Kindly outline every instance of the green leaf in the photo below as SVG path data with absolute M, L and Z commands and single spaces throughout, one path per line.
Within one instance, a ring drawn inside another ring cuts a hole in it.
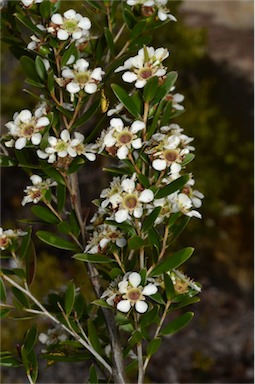
M 18 301 L 18 302 L 22 304 L 22 306 L 26 308 L 30 308 L 30 305 L 26 295 L 17 288 L 16 287 L 12 287 L 12 292 L 15 297 Z
M 41 56 L 37 56 L 35 60 L 35 65 L 36 71 L 38 75 L 41 79 L 41 80 L 45 80 L 47 77 L 47 73 L 44 63 L 40 57 Z
M 86 310 L 86 303 L 82 294 L 81 295 L 80 293 L 76 295 L 75 300 L 74 308 L 73 308 L 75 312 L 78 319 L 80 319 Z
M 47 86 L 50 93 L 51 95 L 54 91 L 54 86 L 55 82 L 54 75 L 54 71 L 52 70 L 51 69 L 48 73 Z
M 142 229 L 145 233 L 146 232 L 155 224 L 155 220 L 156 220 L 161 210 L 161 207 L 156 207 L 145 219 L 143 224 Z
M 27 332 L 25 336 L 24 343 L 24 347 L 27 353 L 28 356 L 30 353 L 33 349 L 37 340 L 37 326 L 38 325 L 34 324 L 32 326 Z
M 47 175 L 57 182 L 59 184 L 65 185 L 65 181 L 63 177 L 56 169 L 52 167 L 48 167 L 48 162 L 46 166 L 46 167 L 43 168 L 43 170 L 46 174 Z M 45 165 L 45 162 L 41 161 L 42 166 Z
M 131 235 L 136 235 L 136 231 L 133 225 L 129 224 L 127 221 L 122 223 L 118 223 L 112 220 L 105 220 L 105 224 L 108 224 L 119 228 L 125 232 Z
M 49 0 L 43 0 L 41 4 L 40 5 L 40 12 L 41 16 L 45 19 L 48 19 L 50 17 L 51 13 L 51 5 Z
M 150 245 L 156 248 L 158 254 L 161 246 L 161 236 L 157 230 L 155 228 L 151 227 L 148 230 L 148 239 L 149 245 Z
M 189 259 L 194 251 L 194 248 L 190 247 L 187 247 L 175 253 L 159 264 L 150 272 L 149 276 L 157 276 L 169 271 L 175 268 L 177 268 L 182 264 Z
M 31 378 L 34 384 L 37 380 L 38 374 L 38 366 L 37 357 L 34 351 L 31 351 L 29 355 L 30 373 Z
M 72 251 L 76 250 L 77 246 L 75 244 L 68 241 L 59 237 L 52 233 L 45 231 L 37 231 L 36 234 L 38 238 L 47 244 L 52 246 L 56 248 L 68 250 L 72 250 Z
M 175 305 L 175 309 L 179 309 L 184 307 L 188 305 L 194 304 L 198 302 L 200 302 L 200 298 L 196 296 L 195 297 L 191 297 L 185 298 L 181 301 L 179 303 L 176 307 Z M 180 294 L 179 297 L 181 296 Z M 175 303 L 175 300 L 174 301 Z
M 159 199 L 169 195 L 181 189 L 188 181 L 190 177 L 188 174 L 186 175 L 184 175 L 173 181 L 164 187 L 158 190 L 158 191 L 155 196 L 155 199 Z
M 16 159 L 14 159 L 8 156 L 1 155 L 0 158 L 0 166 L 3 167 L 12 167 L 17 165 L 17 163 Z
M 66 201 L 66 186 L 62 184 L 58 184 L 57 189 L 57 202 L 58 210 L 61 211 L 64 209 Z
M 171 278 L 168 274 L 164 274 L 164 282 L 166 294 L 168 300 L 170 300 L 176 295 L 176 291 L 175 291 L 173 283 Z
M 98 382 L 97 372 L 95 367 L 94 364 L 92 364 L 89 369 L 89 384 L 97 384 Z
M 192 312 L 187 312 L 185 313 L 174 320 L 165 327 L 160 333 L 162 335 L 167 335 L 176 333 L 178 331 L 183 328 L 190 322 L 194 315 L 194 313 Z
M 68 317 L 71 313 L 74 305 L 75 299 L 75 286 L 73 282 L 71 281 L 67 284 L 67 288 L 65 294 L 64 301 L 64 305 L 65 311 Z
M 109 305 L 105 300 L 101 299 L 97 299 L 98 300 L 94 300 L 92 303 L 92 304 L 102 307 L 109 308 L 109 309 L 113 307 Z
M 95 350 L 102 356 L 103 354 L 103 352 L 101 344 L 98 336 L 98 332 L 95 327 L 92 320 L 90 319 L 88 319 L 88 336 L 91 343 Z
M 49 208 L 40 206 L 33 206 L 31 209 L 32 213 L 44 221 L 51 224 L 55 224 L 59 223 L 59 220 L 55 215 Z
M 135 16 L 134 18 L 133 12 L 132 12 L 128 9 L 124 9 L 123 12 L 123 18 L 126 24 L 130 30 L 134 30 L 133 29 L 137 22 Z
M 0 300 L 4 302 L 6 301 L 6 293 L 5 286 L 4 286 L 2 278 L 0 278 Z
M 115 53 L 115 47 L 112 34 L 109 29 L 110 28 L 105 27 L 104 30 L 104 32 L 107 44 L 110 51 L 113 56 Z
M 2 309 L 0 309 L 0 319 L 3 319 L 9 317 L 9 316 L 11 312 L 11 310 L 6 308 Z M 1 362 L 0 364 L 1 366 Z
M 85 158 L 78 156 L 77 157 L 76 156 L 70 165 L 67 173 L 67 174 L 71 174 L 77 172 L 84 164 L 86 160 L 85 159 Z
M 14 16 L 24 25 L 29 29 L 35 33 L 37 35 L 42 35 L 44 32 L 40 30 L 40 29 L 36 27 L 36 25 L 31 22 L 30 18 L 28 18 L 28 17 L 18 13 L 15 13 Z
M 33 242 L 30 242 L 29 245 L 28 249 L 26 253 L 25 259 L 26 265 L 26 280 L 29 287 L 33 282 L 35 277 L 36 269 L 36 253 L 35 248 Z
M 142 20 L 138 22 L 132 29 L 130 37 L 130 40 L 133 41 L 136 39 L 137 36 L 138 38 L 146 27 L 147 26 L 147 22 L 144 20 Z
M 158 88 L 154 101 L 154 103 L 156 103 L 160 101 L 168 94 L 175 83 L 177 79 L 178 75 L 177 72 L 172 71 L 166 75 L 166 78 L 163 83 Z
M 191 218 L 192 217 L 185 216 L 181 218 L 179 223 L 177 223 L 174 227 L 173 225 L 172 231 L 172 235 L 171 242 L 173 242 L 177 238 L 187 225 L 189 222 Z
M 152 310 L 149 311 L 144 314 L 141 318 L 140 323 L 141 327 L 146 327 L 152 324 L 155 320 L 157 316 L 158 312 L 158 307 L 159 306 L 155 305 Z
M 73 256 L 74 259 L 81 261 L 93 263 L 111 263 L 115 261 L 104 255 L 100 254 L 79 253 L 78 253 Z
M 143 96 L 145 101 L 149 103 L 155 96 L 157 92 L 158 88 L 158 77 L 155 76 L 150 79 L 149 80 L 145 86 L 143 92 Z
M 163 115 L 160 123 L 162 127 L 163 126 L 169 125 L 170 117 L 172 109 L 172 101 L 168 101 L 164 109 Z
M 156 302 L 160 304 L 164 304 L 165 306 L 165 302 L 162 297 L 160 293 L 158 291 L 156 294 L 152 295 L 150 295 L 150 298 Z
M 41 84 L 40 83 L 40 79 L 37 73 L 34 60 L 27 56 L 22 56 L 20 59 L 20 63 L 22 68 L 28 77 L 37 83 Z
M 6 367 L 12 367 L 12 368 L 16 367 L 20 367 L 21 365 L 20 361 L 13 355 L 9 352 L 1 352 L 0 361 L 0 365 Z
M 139 249 L 143 247 L 144 245 L 144 240 L 140 237 L 136 235 L 132 236 L 129 240 L 128 238 L 128 245 L 130 249 L 138 250 Z
M 118 85 L 116 84 L 112 84 L 111 87 L 116 96 L 119 100 L 134 117 L 139 118 L 140 118 L 139 112 L 135 104 L 132 99 L 125 90 Z
M 187 153 L 181 165 L 184 166 L 185 166 L 191 162 L 195 157 L 196 156 L 192 153 L 188 153 L 188 155 Z
M 146 352 L 147 356 L 151 356 L 157 352 L 161 344 L 161 340 L 160 338 L 156 338 L 156 339 L 151 340 L 146 349 Z
M 65 66 L 69 59 L 71 55 L 75 55 L 73 56 L 77 57 L 77 49 L 75 43 L 75 41 L 64 51 L 61 62 L 61 67 Z
M 72 127 L 75 128 L 77 128 L 81 126 L 90 119 L 92 118 L 92 117 L 96 112 L 100 106 L 101 100 L 99 99 L 100 100 L 96 100 L 91 106 L 80 118 L 76 120 Z
M 72 232 L 76 237 L 78 237 L 80 233 L 80 228 L 76 215 L 75 211 L 73 210 L 70 215 L 70 224 Z
M 139 181 L 145 188 L 149 188 L 150 186 L 150 182 L 148 178 L 144 175 L 142 174 L 138 174 L 137 176 Z
M 26 229 L 27 233 L 26 235 L 22 237 L 22 241 L 20 249 L 20 255 L 22 259 L 25 258 L 26 254 L 28 250 L 31 239 L 32 232 L 32 228 L 31 226 Z

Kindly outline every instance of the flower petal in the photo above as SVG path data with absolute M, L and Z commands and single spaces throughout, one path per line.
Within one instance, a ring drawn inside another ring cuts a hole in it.
M 145 123 L 141 121 L 134 121 L 131 126 L 131 131 L 132 133 L 136 133 L 141 130 L 145 128 Z
M 60 135 L 61 139 L 65 142 L 68 142 L 70 139 L 70 134 L 68 130 L 66 129 L 62 131 Z
M 137 81 L 137 75 L 133 72 L 128 71 L 126 72 L 122 75 L 122 79 L 126 82 L 131 83 L 135 81 L 136 79 Z
M 117 153 L 117 157 L 121 160 L 126 159 L 129 151 L 127 147 L 126 146 L 122 146 L 118 149 Z
M 67 91 L 72 94 L 74 94 L 80 91 L 81 88 L 80 87 L 78 83 L 71 81 L 73 82 L 68 83 L 66 86 Z
M 147 203 L 151 202 L 154 198 L 154 195 L 152 191 L 148 189 L 143 190 L 139 197 L 139 201 L 144 202 L 142 203 Z
M 152 162 L 152 166 L 155 170 L 160 171 L 165 170 L 167 165 L 167 164 L 165 160 L 157 159 Z
M 84 88 L 86 93 L 91 94 L 95 93 L 97 90 L 97 85 L 94 83 L 88 83 L 84 86 L 86 87 Z
M 131 285 L 136 288 L 137 287 L 138 287 L 141 282 L 141 278 L 140 274 L 136 272 L 132 272 L 129 276 L 129 278 L 128 278 Z
M 58 39 L 64 41 L 68 39 L 69 35 L 67 31 L 62 29 L 60 29 L 57 31 L 57 35 Z
M 146 312 L 148 308 L 148 304 L 144 301 L 137 301 L 135 305 L 135 308 L 138 313 L 144 313 Z
M 35 145 L 39 145 L 41 141 L 42 137 L 43 136 L 39 133 L 35 133 L 31 138 L 31 142 Z
M 149 284 L 145 286 L 142 292 L 142 294 L 146 295 L 147 296 L 155 294 L 158 290 L 157 286 L 153 285 L 155 284 L 150 283 Z
M 122 312 L 126 313 L 130 310 L 131 306 L 131 304 L 129 300 L 121 300 L 117 305 L 117 309 Z
M 17 139 L 15 143 L 15 148 L 19 150 L 23 149 L 26 145 L 26 138 L 22 137 L 21 137 Z
M 55 24 L 59 25 L 63 24 L 63 20 L 62 16 L 58 13 L 54 14 L 51 18 L 51 21 Z
M 121 223 L 127 220 L 129 216 L 127 211 L 123 209 L 119 210 L 115 213 L 115 220 L 117 223 Z

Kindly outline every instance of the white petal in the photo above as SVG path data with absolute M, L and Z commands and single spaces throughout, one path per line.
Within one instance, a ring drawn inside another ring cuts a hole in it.
M 110 239 L 104 238 L 100 240 L 99 244 L 101 248 L 104 248 L 110 241 Z
M 149 284 L 145 286 L 142 292 L 142 294 L 146 295 L 147 296 L 155 294 L 158 290 L 157 286 L 153 285 L 155 284 L 150 283 Z
M 133 139 L 132 144 L 133 148 L 138 149 L 140 149 L 141 148 L 143 144 L 141 138 L 138 138 L 134 140 Z
M 91 21 L 86 17 L 81 17 L 83 18 L 79 21 L 78 26 L 78 27 L 82 29 L 89 30 L 91 27 Z
M 60 135 L 61 139 L 65 142 L 68 142 L 70 139 L 70 134 L 68 130 L 66 129 L 62 131 Z
M 177 163 L 173 163 L 171 166 L 171 172 L 174 173 L 178 173 L 180 172 L 182 167 L 181 166 L 181 165 Z
M 71 79 L 75 77 L 75 76 L 74 72 L 69 68 L 65 67 L 62 70 L 62 77 L 66 78 Z
M 152 166 L 155 170 L 160 171 L 164 170 L 165 169 L 166 169 L 167 164 L 165 160 L 157 159 L 152 162 Z
M 146 84 L 146 80 L 137 80 L 135 84 L 136 88 L 143 88 Z
M 116 241 L 116 245 L 121 248 L 123 248 L 127 243 L 126 239 L 124 238 L 118 238 Z
M 200 208 L 202 204 L 202 202 L 199 198 L 193 197 L 192 198 L 192 202 L 195 208 Z
M 49 123 L 50 125 L 50 122 L 48 118 L 46 117 L 40 117 L 37 122 L 36 125 L 37 128 L 42 127 L 46 127 Z
M 133 72 L 126 72 L 122 75 L 122 79 L 126 82 L 131 83 L 135 81 L 136 79 L 137 81 L 137 75 Z
M 71 147 L 69 146 L 67 150 L 68 154 L 72 157 L 76 157 L 77 156 L 77 152 Z
M 167 18 L 167 14 L 160 9 L 158 12 L 158 16 L 161 21 L 165 21 Z
M 78 59 L 74 65 L 74 68 L 80 72 L 83 72 L 87 70 L 89 66 L 89 62 L 83 58 L 79 59 Z
M 120 127 L 124 127 L 124 125 L 123 121 L 119 118 L 112 118 L 110 121 L 110 123 L 111 127 L 115 127 L 113 128 Z
M 148 304 L 144 301 L 137 301 L 135 305 L 135 308 L 138 313 L 144 313 L 146 312 L 148 308 Z
M 75 40 L 77 40 L 81 38 L 82 36 L 82 32 L 83 31 L 79 30 L 72 33 L 72 38 Z
M 147 203 L 151 202 L 154 198 L 154 195 L 152 191 L 148 189 L 143 190 L 139 197 L 139 201 L 144 202 L 142 203 Z
M 141 121 L 134 121 L 131 126 L 131 131 L 132 133 L 136 133 L 141 130 L 145 128 L 145 123 Z
M 69 93 L 74 94 L 80 91 L 81 88 L 80 87 L 78 83 L 74 82 L 71 82 L 67 84 L 66 88 Z
M 128 282 L 127 280 L 123 280 L 118 283 L 118 288 L 120 293 L 123 294 L 127 292 Z
M 135 187 L 135 182 L 131 179 L 124 179 L 121 184 L 122 189 L 126 192 L 128 193 L 132 193 L 134 191 Z
M 96 79 L 94 80 L 101 81 L 102 79 L 102 75 L 104 74 L 104 70 L 103 72 L 102 68 L 98 67 L 94 69 L 91 74 L 91 78 Z
M 14 145 L 15 141 L 12 139 L 10 140 L 5 142 L 5 146 L 9 148 L 12 148 Z
M 55 24 L 59 25 L 63 24 L 63 20 L 62 16 L 58 13 L 54 14 L 51 18 L 51 21 Z
M 88 83 L 84 86 L 86 87 L 84 88 L 86 93 L 91 94 L 95 93 L 97 90 L 97 85 L 94 83 Z
M 141 278 L 140 274 L 136 272 L 132 272 L 129 276 L 129 278 L 128 279 L 132 286 L 136 288 L 137 287 L 138 287 L 141 282 Z
M 66 150 L 58 152 L 58 156 L 62 158 L 66 157 L 68 154 Z
M 75 19 L 76 13 L 76 11 L 72 9 L 70 9 L 66 11 L 65 10 L 64 14 L 63 14 L 66 19 Z
M 193 217 L 200 218 L 201 220 L 202 216 L 199 212 L 198 212 L 194 210 L 191 211 L 186 214 L 186 215 L 190 217 Z
M 131 304 L 129 300 L 121 300 L 117 305 L 117 309 L 122 312 L 126 313 L 130 310 L 131 306 Z
M 18 138 L 15 143 L 15 148 L 19 150 L 23 149 L 26 145 L 26 138 L 22 137 L 20 138 Z
M 122 146 L 118 149 L 117 153 L 117 157 L 121 160 L 126 159 L 129 152 L 128 148 L 126 146 Z
M 127 211 L 123 209 L 119 210 L 115 213 L 115 221 L 119 223 L 121 223 L 127 220 L 129 216 Z
M 41 141 L 42 137 L 43 136 L 39 133 L 35 133 L 31 138 L 31 142 L 35 145 L 39 145 Z
M 93 153 L 84 153 L 85 157 L 90 161 L 95 161 L 96 159 L 96 155 Z
M 49 136 L 48 139 L 48 141 L 51 146 L 55 146 L 57 143 L 57 138 L 53 136 Z
M 37 149 L 37 155 L 40 159 L 44 159 L 48 158 L 48 154 L 39 149 L 38 151 Z
M 143 211 L 142 207 L 137 207 L 135 208 L 133 213 L 135 218 L 140 218 L 142 216 L 143 212 Z
M 104 145 L 108 147 L 112 147 L 116 142 L 116 139 L 111 135 L 113 134 L 109 133 L 105 135 L 104 140 Z
M 41 183 L 42 183 L 42 178 L 38 175 L 32 175 L 30 178 L 31 182 L 32 180 L 33 185 L 37 185 Z
M 32 113 L 29 110 L 25 109 L 26 110 L 22 110 L 19 114 L 19 117 L 20 121 L 25 123 L 29 123 L 32 117 Z
M 60 29 L 57 31 L 57 35 L 58 39 L 64 41 L 68 39 L 69 35 L 67 31 L 62 29 Z
M 75 139 L 76 139 L 80 142 L 78 143 L 82 143 L 84 140 L 84 135 L 79 132 L 74 132 L 74 135 Z

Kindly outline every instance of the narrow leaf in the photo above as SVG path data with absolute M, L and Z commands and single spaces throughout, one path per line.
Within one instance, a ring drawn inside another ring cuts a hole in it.
M 24 341 L 24 347 L 27 353 L 27 355 L 29 355 L 31 351 L 32 351 L 37 340 L 37 328 L 36 324 L 33 324 L 31 328 L 27 331 Z
M 151 340 L 151 341 L 148 345 L 146 349 L 147 356 L 151 356 L 156 353 L 159 348 L 161 344 L 161 339 L 159 338 L 158 338 Z
M 67 288 L 65 294 L 64 301 L 64 305 L 65 311 L 68 317 L 71 313 L 74 305 L 75 299 L 75 286 L 73 282 L 72 281 L 68 283 Z
M 79 253 L 78 253 L 73 256 L 74 259 L 81 261 L 93 263 L 111 263 L 115 261 L 104 255 L 100 254 Z
M 190 247 L 187 247 L 177 252 L 170 256 L 164 261 L 159 264 L 151 271 L 150 276 L 157 276 L 169 271 L 173 269 L 178 267 L 191 257 L 192 253 L 194 252 L 194 248 Z
M 138 250 L 139 249 L 143 247 L 144 245 L 144 240 L 140 237 L 136 235 L 132 236 L 128 241 L 128 245 L 130 249 Z
M 59 220 L 49 208 L 40 206 L 33 206 L 31 209 L 32 213 L 44 221 L 51 224 L 55 224 L 59 223 Z
M 190 177 L 188 174 L 186 175 L 184 175 L 173 181 L 166 186 L 158 190 L 158 191 L 155 196 L 156 199 L 159 199 L 169 195 L 181 189 L 188 181 Z
M 134 117 L 139 118 L 140 118 L 139 112 L 135 104 L 132 99 L 125 90 L 118 85 L 116 84 L 112 84 L 111 87 L 116 96 L 119 100 Z
M 170 323 L 162 330 L 160 334 L 163 335 L 167 335 L 176 333 L 178 331 L 183 328 L 190 322 L 194 315 L 194 313 L 192 312 L 187 312 L 185 313 Z
M 57 236 L 56 235 L 46 231 L 38 231 L 36 234 L 38 238 L 49 245 L 60 249 L 71 250 L 76 250 L 77 246 L 75 244 L 68 241 Z
M 45 80 L 47 78 L 47 74 L 46 69 L 44 63 L 40 57 L 41 56 L 37 56 L 35 60 L 35 65 L 36 71 L 38 75 L 41 79 L 41 80 Z
M 155 224 L 155 220 L 156 220 L 161 210 L 161 207 L 156 207 L 150 214 L 150 215 L 145 218 L 142 228 L 143 231 L 146 232 Z

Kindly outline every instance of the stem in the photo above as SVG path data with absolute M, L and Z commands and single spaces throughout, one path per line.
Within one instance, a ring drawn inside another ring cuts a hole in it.
M 74 112 L 74 113 L 72 118 L 66 127 L 69 131 L 72 126 L 74 122 L 81 107 L 82 98 L 80 95 Z
M 169 233 L 169 229 L 167 225 L 165 228 L 164 238 L 163 239 L 162 247 L 158 260 L 158 262 L 162 259 L 165 253 L 167 246 L 166 246 Z M 153 269 L 154 269 L 155 265 L 154 263 L 149 269 L 147 273 L 148 276 Z
M 82 345 L 100 362 L 104 365 L 104 367 L 108 370 L 111 375 L 112 373 L 112 369 L 108 363 L 97 353 L 91 345 L 90 345 L 78 335 L 75 331 L 70 329 L 63 324 L 56 318 L 48 312 L 46 308 L 35 298 L 29 290 L 29 289 L 26 283 L 24 288 L 22 287 L 13 280 L 7 276 L 3 274 L 2 276 L 4 280 L 5 280 L 22 292 L 27 296 L 40 308 L 41 312 L 41 314 L 49 318 L 54 322 L 63 328 L 67 332 L 71 335 Z
M 141 171 L 137 166 L 133 158 L 131 153 L 129 153 L 128 156 L 129 159 L 135 169 L 138 174 L 141 174 Z
M 34 382 L 31 377 L 30 374 L 26 373 L 27 374 L 27 378 L 28 378 L 30 384 L 34 384 Z
M 123 24 L 121 28 L 119 30 L 113 41 L 114 41 L 115 44 L 119 38 L 124 30 L 126 26 L 126 24 Z
M 158 336 L 160 332 L 162 326 L 166 317 L 168 309 L 172 301 L 168 300 L 165 307 L 164 312 L 161 318 L 160 323 L 154 335 L 154 338 L 152 339 L 156 339 Z M 146 358 L 143 366 L 144 372 L 145 374 L 146 369 L 151 358 L 151 355 L 147 356 Z
M 138 379 L 137 384 L 142 384 L 143 382 L 144 376 L 144 372 L 143 359 L 142 342 L 138 342 L 140 343 L 137 343 L 137 348 L 138 366 Z M 136 330 L 139 331 L 140 327 L 138 325 L 139 320 L 139 316 L 136 312 L 134 315 L 134 317 Z
M 118 252 L 113 252 L 113 255 L 115 258 L 123 273 L 125 274 L 126 272 L 123 266 L 118 254 L 116 253 Z
M 127 42 L 122 49 L 115 58 L 115 60 L 122 56 L 125 52 L 129 46 L 130 45 L 130 41 L 127 41 Z

